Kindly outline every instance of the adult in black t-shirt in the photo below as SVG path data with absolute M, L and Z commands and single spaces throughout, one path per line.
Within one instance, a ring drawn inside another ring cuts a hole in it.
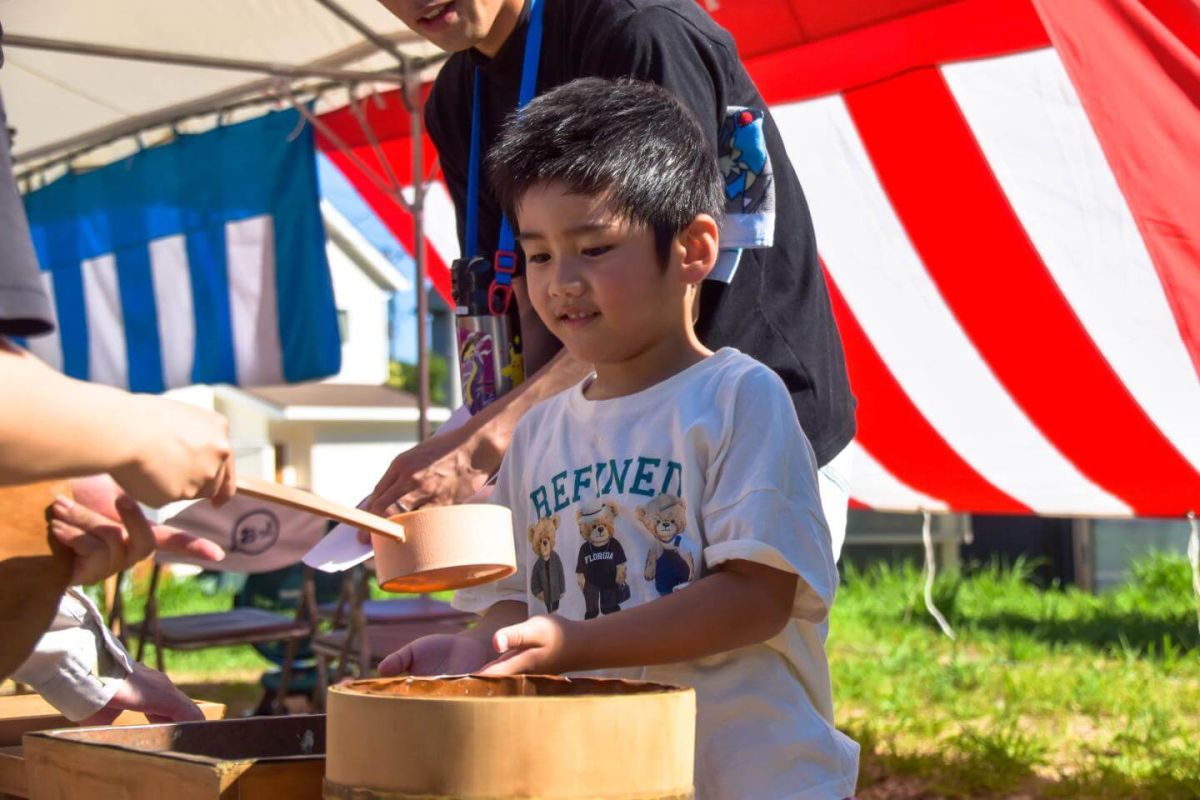
M 790 389 L 800 421 L 823 467 L 844 449 L 855 433 L 854 400 L 848 384 L 841 344 L 820 268 L 807 204 L 774 121 L 739 59 L 732 37 L 692 0 L 544 0 L 544 28 L 537 86 L 539 93 L 582 76 L 631 77 L 656 82 L 673 92 L 710 132 L 714 150 L 718 153 L 719 133 L 731 109 L 746 108 L 761 122 L 774 179 L 774 246 L 744 250 L 731 282 L 706 281 L 701 292 L 697 331 L 706 347 L 733 346 L 774 368 Z M 442 68 L 426 106 L 426 121 L 457 211 L 460 246 L 464 238 L 473 79 L 476 67 L 484 77 L 482 143 L 484 158 L 503 121 L 517 104 L 530 8 L 524 0 L 380 0 L 419 35 L 454 53 Z M 513 281 L 520 308 L 527 372 L 534 377 L 478 414 L 462 429 L 436 437 L 399 456 L 377 486 L 369 505 L 379 513 L 399 500 L 405 507 L 461 501 L 473 493 L 496 468 L 516 421 L 530 405 L 580 380 L 589 370 L 563 353 L 524 299 L 520 279 Z M 497 246 L 500 213 L 482 169 L 478 232 L 480 254 L 490 255 Z

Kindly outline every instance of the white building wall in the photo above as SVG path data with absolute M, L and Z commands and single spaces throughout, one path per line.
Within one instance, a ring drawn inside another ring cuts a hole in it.
M 336 383 L 381 385 L 387 382 L 389 365 L 388 319 L 387 306 L 389 294 L 374 281 L 337 246 L 330 241 L 326 246 L 337 308 L 346 321 L 345 337 L 342 343 L 342 367 L 340 373 L 327 381 Z
M 353 506 L 369 494 L 386 471 L 394 457 L 414 444 L 416 440 L 416 426 L 412 423 L 339 423 L 324 425 L 314 431 L 315 438 L 311 447 L 310 472 L 313 492 L 329 499 Z

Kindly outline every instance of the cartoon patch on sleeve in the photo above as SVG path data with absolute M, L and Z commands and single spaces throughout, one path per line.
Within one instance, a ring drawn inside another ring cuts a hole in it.
M 726 250 L 772 246 L 774 241 L 775 191 L 773 171 L 764 129 L 765 115 L 761 109 L 742 107 L 728 107 L 718 135 L 718 162 L 724 181 L 726 205 L 720 239 L 721 247 Z
M 576 571 L 579 586 L 584 595 L 586 608 L 585 619 L 591 619 L 601 613 L 610 614 L 620 610 L 620 603 L 631 598 L 626 578 L 626 558 L 623 547 L 615 537 L 615 522 L 617 507 L 611 503 L 592 501 L 581 503 L 576 512 L 579 531 L 584 541 L 580 548 Z
M 560 520 L 559 515 L 555 514 L 551 517 L 538 519 L 528 530 L 528 535 L 531 546 L 537 558 L 531 568 L 530 593 L 540 602 L 544 604 L 548 613 L 557 611 L 561 598 L 565 591 L 565 575 L 561 559 L 555 551 L 556 538 Z
M 655 540 L 647 554 L 644 576 L 647 581 L 653 581 L 657 592 L 664 596 L 670 594 L 678 587 L 691 581 L 694 574 L 694 558 L 683 535 L 686 525 L 686 507 L 684 499 L 668 494 L 661 494 L 637 509 L 637 516 L 642 524 Z

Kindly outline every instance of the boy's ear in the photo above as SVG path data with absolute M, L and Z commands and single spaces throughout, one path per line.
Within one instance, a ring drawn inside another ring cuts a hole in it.
M 697 285 L 709 275 L 717 260 L 719 241 L 719 228 L 714 218 L 706 214 L 698 214 L 679 234 L 676 240 L 676 246 L 682 250 L 680 261 L 681 276 L 686 284 Z

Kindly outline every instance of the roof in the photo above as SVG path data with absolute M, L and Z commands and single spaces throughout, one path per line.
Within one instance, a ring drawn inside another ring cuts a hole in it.
M 203 3 L 158 3 L 147 0 L 111 0 L 101 5 L 81 0 L 64 0 L 53 3 L 2 2 L 5 33 L 4 91 L 10 123 L 19 128 L 14 147 L 17 157 L 105 129 L 118 129 L 173 110 L 210 109 L 269 88 L 273 80 L 248 72 L 104 58 L 18 47 L 14 38 L 28 36 L 218 58 L 369 71 L 395 68 L 396 61 L 365 40 L 363 35 L 316 2 L 279 3 L 272 0 L 209 0 Z M 338 4 L 376 33 L 411 55 L 428 56 L 439 52 L 414 34 L 375 0 L 338 0 Z
M 295 421 L 417 421 L 418 400 L 414 394 L 383 385 L 370 385 L 309 382 L 300 384 L 239 389 L 223 387 L 223 395 L 235 397 L 239 395 L 267 406 L 272 417 Z M 433 405 L 429 410 L 429 419 L 437 423 L 449 418 L 449 409 Z

